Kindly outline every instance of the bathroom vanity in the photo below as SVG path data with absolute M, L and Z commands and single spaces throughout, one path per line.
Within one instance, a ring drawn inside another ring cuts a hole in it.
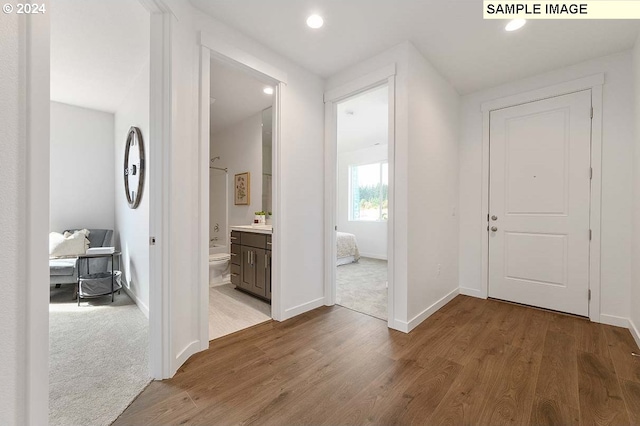
M 230 239 L 231 245 L 230 253 L 231 257 L 231 282 L 236 288 L 266 300 L 271 301 L 271 256 L 272 230 L 270 226 L 255 227 L 251 226 L 232 226 Z

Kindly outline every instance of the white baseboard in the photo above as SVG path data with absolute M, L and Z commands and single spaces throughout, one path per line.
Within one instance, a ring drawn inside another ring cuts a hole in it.
M 149 318 L 149 310 L 148 306 L 141 301 L 130 289 L 123 285 L 122 288 L 129 297 L 134 301 L 137 306 L 145 316 L 148 320 Z
M 188 359 L 192 355 L 201 351 L 200 346 L 200 342 L 201 341 L 197 340 L 190 343 L 176 356 L 174 364 L 171 371 L 171 377 L 173 377 L 177 371 L 177 369 L 185 363 Z
M 628 328 L 630 324 L 630 320 L 627 318 L 611 315 L 604 314 L 600 314 L 600 321 L 598 322 L 605 324 L 619 327 Z
M 407 329 L 406 325 L 407 324 L 400 321 L 392 319 L 388 320 L 388 328 L 398 331 L 402 332 L 407 333 L 406 329 Z
M 401 321 L 396 320 L 397 330 L 407 333 L 411 331 L 430 316 L 437 311 L 454 298 L 459 294 L 459 289 L 457 288 L 433 304 L 409 321 L 408 323 Z
M 486 297 L 483 297 L 481 290 L 463 287 L 459 287 L 459 294 L 479 298 L 486 299 Z
M 302 304 L 285 310 L 284 315 L 283 321 L 309 311 L 325 305 L 325 299 L 326 298 L 322 297 Z
M 629 329 L 638 347 L 640 348 L 640 332 L 634 323 L 630 318 L 628 322 L 629 326 Z
M 381 260 L 387 260 L 387 256 L 385 255 L 374 254 L 370 253 L 366 253 L 360 252 L 360 256 L 363 257 L 376 259 Z

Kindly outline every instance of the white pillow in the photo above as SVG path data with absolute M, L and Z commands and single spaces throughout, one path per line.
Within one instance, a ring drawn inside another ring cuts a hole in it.
M 63 237 L 69 237 L 73 235 L 73 233 L 78 233 L 83 234 L 87 239 L 90 233 L 91 232 L 87 229 L 83 229 L 81 230 L 77 230 L 72 233 L 68 231 L 65 231 L 63 235 L 65 236 Z
M 89 241 L 86 237 L 90 231 L 83 230 L 77 231 L 72 234 L 66 231 L 64 235 L 51 231 L 50 236 L 49 251 L 50 257 L 56 258 L 63 257 L 77 257 L 78 255 L 85 254 L 89 246 Z

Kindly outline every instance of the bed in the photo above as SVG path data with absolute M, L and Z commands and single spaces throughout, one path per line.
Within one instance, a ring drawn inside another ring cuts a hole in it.
M 360 259 L 360 255 L 357 244 L 356 236 L 353 234 L 341 232 L 336 232 L 337 236 L 336 238 L 337 248 L 337 266 L 343 265 L 356 262 Z

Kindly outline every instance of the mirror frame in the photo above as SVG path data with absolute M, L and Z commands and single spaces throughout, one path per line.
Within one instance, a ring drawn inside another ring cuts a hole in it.
M 136 209 L 139 205 L 142 197 L 145 177 L 145 160 L 144 145 L 142 135 L 138 127 L 132 126 L 128 132 L 125 149 L 124 164 L 124 185 L 126 197 L 128 204 L 131 209 Z M 131 190 L 129 184 L 129 156 L 134 138 L 137 140 L 137 144 L 140 161 L 139 170 L 135 173 L 139 175 L 137 191 L 135 193 L 135 199 L 132 199 L 131 194 Z

